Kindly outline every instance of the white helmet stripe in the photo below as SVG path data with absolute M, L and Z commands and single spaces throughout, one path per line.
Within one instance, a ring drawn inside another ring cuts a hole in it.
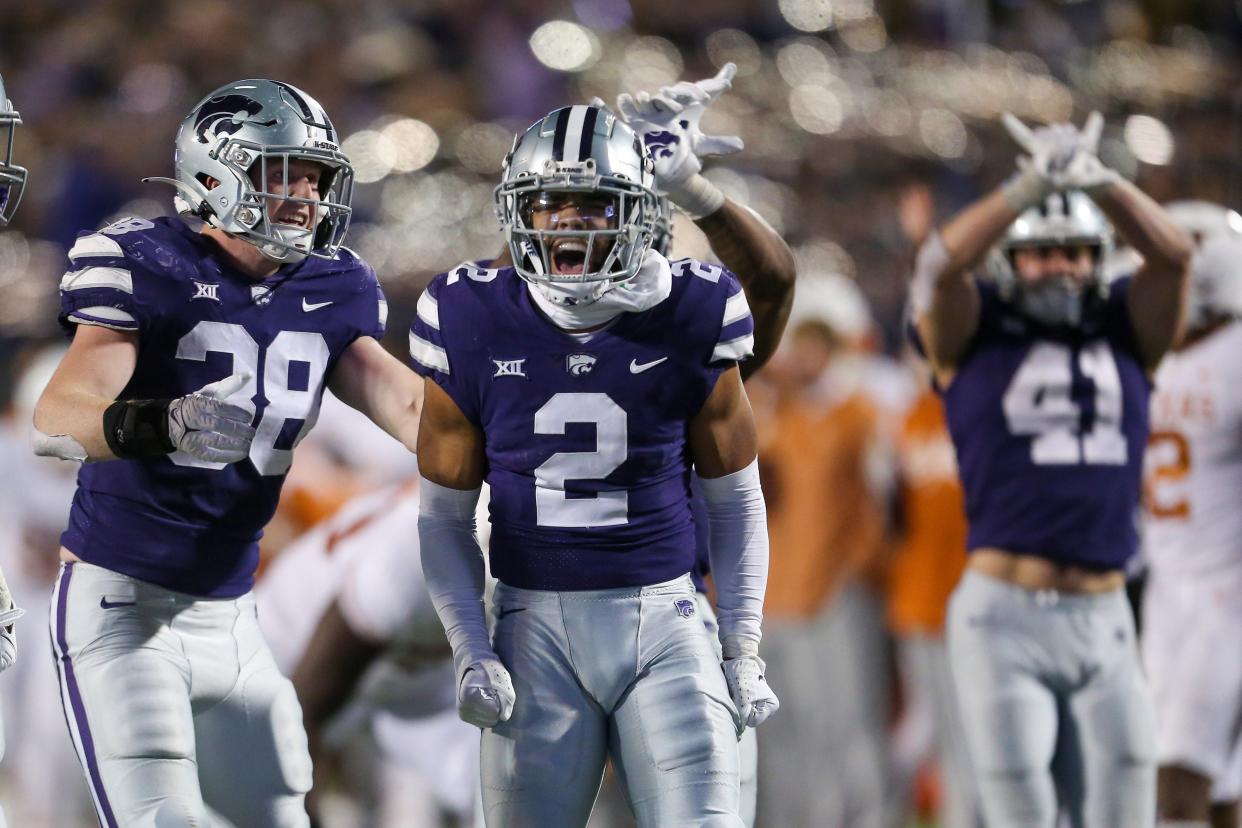
M 583 141 L 583 132 L 587 117 L 587 113 L 590 108 L 584 105 L 575 105 L 570 110 L 564 144 L 564 154 L 563 161 L 570 163 L 576 163 L 582 161 L 581 152 Z M 587 143 L 588 157 L 590 145 Z

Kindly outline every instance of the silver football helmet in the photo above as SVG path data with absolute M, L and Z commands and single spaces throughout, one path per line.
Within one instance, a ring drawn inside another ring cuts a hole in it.
M 11 220 L 19 204 L 25 188 L 28 173 L 26 169 L 13 163 L 14 143 L 16 127 L 22 124 L 21 117 L 7 96 L 2 78 L 0 78 L 0 132 L 0 150 L 4 153 L 0 158 L 0 227 L 7 225 Z
M 181 125 L 176 139 L 175 178 L 147 178 L 175 185 L 178 192 L 174 202 L 179 213 L 193 215 L 226 232 L 249 240 L 266 256 L 281 263 L 294 263 L 308 255 L 332 259 L 344 240 L 352 213 L 353 167 L 340 150 L 337 133 L 320 103 L 292 85 L 264 78 L 237 81 L 217 89 L 196 105 Z M 291 161 L 310 161 L 322 167 L 318 199 L 289 195 Z M 310 205 L 300 224 L 276 221 L 273 213 L 287 203 Z
M 1236 211 L 1210 202 L 1197 200 L 1182 200 L 1166 203 L 1163 207 L 1173 222 L 1189 235 L 1197 248 L 1210 237 L 1220 234 L 1242 235 L 1242 216 Z
M 1231 209 L 1205 201 L 1184 200 L 1167 203 L 1164 207 L 1168 215 L 1194 241 L 1195 251 L 1191 266 L 1186 325 L 1188 330 L 1193 331 L 1216 319 L 1242 316 L 1242 215 Z
M 652 239 L 658 213 L 653 164 L 638 135 L 606 109 L 578 104 L 553 111 L 519 135 L 504 162 L 502 183 L 494 190 L 498 218 L 506 234 L 516 272 L 537 287 L 551 301 L 568 306 L 592 303 L 606 292 L 636 275 Z M 574 199 L 573 194 L 591 202 L 608 223 L 607 229 L 534 229 L 531 216 L 538 205 L 545 208 Z
M 1052 194 L 1039 204 L 1026 210 L 1012 223 L 989 261 L 989 267 L 1004 299 L 1013 302 L 1025 314 L 1046 325 L 1076 325 L 1081 320 L 1084 301 L 1093 291 L 1102 296 L 1107 294 L 1108 285 L 1104 275 L 1104 264 L 1114 245 L 1113 229 L 1104 214 L 1086 194 L 1078 190 Z M 1013 267 L 1013 252 L 1018 249 L 1062 246 L 1085 245 L 1095 249 L 1095 266 L 1086 286 L 1060 279 L 1043 281 L 1035 286 L 1024 285 Z

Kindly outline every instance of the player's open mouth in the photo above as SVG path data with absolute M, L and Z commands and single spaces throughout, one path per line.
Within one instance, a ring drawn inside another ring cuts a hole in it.
M 278 216 L 275 220 L 275 223 L 298 227 L 304 229 L 309 229 L 310 225 L 310 217 L 308 213 L 298 212 Z
M 586 257 L 587 247 L 585 243 L 575 240 L 567 240 L 556 245 L 552 251 L 553 271 L 559 275 L 579 275 L 583 273 Z

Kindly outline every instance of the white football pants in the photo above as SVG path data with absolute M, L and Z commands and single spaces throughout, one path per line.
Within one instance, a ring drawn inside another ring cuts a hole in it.
M 547 828 L 585 825 L 599 787 L 606 759 L 610 754 L 638 824 L 646 828 L 702 826 L 740 828 L 739 797 L 738 720 L 712 643 L 696 610 L 695 590 L 688 576 L 662 584 L 626 589 L 560 592 L 523 590 L 498 584 L 494 601 L 496 651 L 512 676 L 517 700 L 510 720 L 482 733 L 481 779 L 486 825 L 508 828 Z
M 972 762 L 978 774 L 981 800 L 988 828 L 1055 828 L 1059 804 L 1074 828 L 1148 828 L 1155 820 L 1156 739 L 1152 705 L 1139 663 L 1132 613 L 1123 589 L 1096 595 L 1027 590 L 967 569 L 950 602 L 947 624 L 949 654 Z
M 302 801 L 311 784 L 311 765 L 299 706 L 291 683 L 279 673 L 258 627 L 252 595 L 220 600 L 199 599 L 85 563 L 64 563 L 54 589 L 50 618 L 53 650 L 61 681 L 62 702 L 74 745 L 86 773 L 101 825 L 110 828 L 159 828 L 210 825 L 204 802 L 238 828 L 304 828 L 310 824 Z

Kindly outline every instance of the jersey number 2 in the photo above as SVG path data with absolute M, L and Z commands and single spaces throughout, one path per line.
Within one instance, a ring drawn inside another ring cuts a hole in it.
M 1001 401 L 1010 432 L 1017 435 L 1031 435 L 1031 461 L 1037 465 L 1087 464 L 1092 465 L 1124 465 L 1127 460 L 1127 446 L 1122 430 L 1122 387 L 1117 365 L 1107 342 L 1097 341 L 1079 351 L 1079 369 L 1094 385 L 1094 423 L 1090 432 L 1080 432 L 1081 410 L 1071 397 L 1072 373 L 1072 351 L 1067 345 L 1041 341 L 1034 345 L 1014 375 Z
M 313 425 L 318 413 L 319 393 L 330 355 L 326 341 L 319 332 L 280 331 L 265 351 L 262 395 L 269 401 L 256 428 L 257 433 L 250 449 L 250 460 L 261 475 L 281 475 L 287 472 L 292 462 L 293 448 Z M 203 362 L 210 351 L 232 355 L 234 372 L 245 371 L 252 377 L 229 401 L 253 413 L 256 409 L 253 399 L 259 391 L 257 382 L 260 347 L 242 325 L 209 321 L 201 321 L 178 342 L 176 358 Z M 178 465 L 222 470 L 227 464 L 201 460 L 179 451 L 169 456 Z M 278 449 L 276 444 L 288 420 L 303 420 L 302 424 L 289 449 Z M 308 365 L 305 390 L 290 388 L 290 366 L 297 361 Z
M 538 526 L 575 528 L 622 525 L 628 522 L 628 494 L 625 490 L 602 491 L 591 497 L 568 498 L 565 487 L 566 480 L 603 480 L 625 461 L 628 451 L 627 413 L 605 393 L 558 393 L 535 412 L 534 433 L 538 435 L 564 435 L 567 423 L 594 424 L 596 429 L 596 450 L 591 452 L 557 452 L 535 469 L 535 496 Z

